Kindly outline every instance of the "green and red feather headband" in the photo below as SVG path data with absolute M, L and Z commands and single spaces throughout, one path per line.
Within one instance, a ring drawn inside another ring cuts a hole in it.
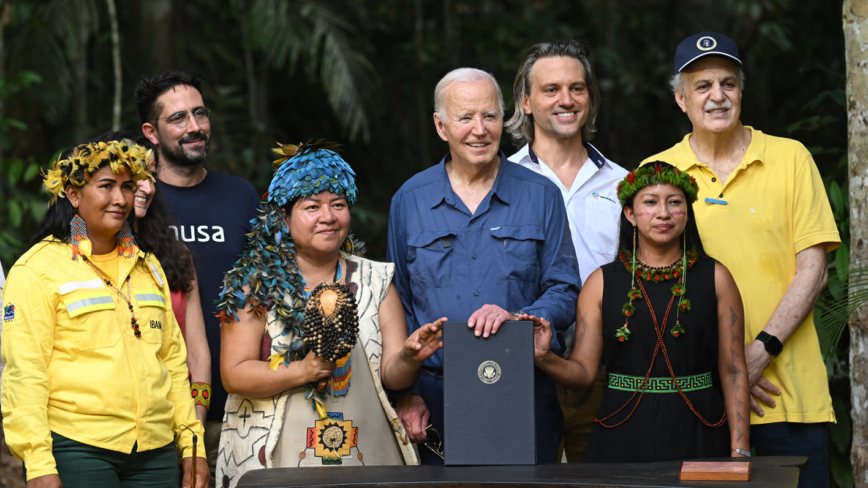
M 617 195 L 622 206 L 641 189 L 646 187 L 661 184 L 669 184 L 682 189 L 689 204 L 691 204 L 697 200 L 698 186 L 694 178 L 688 174 L 679 170 L 670 164 L 660 161 L 656 161 L 642 166 L 628 174 L 617 186 Z

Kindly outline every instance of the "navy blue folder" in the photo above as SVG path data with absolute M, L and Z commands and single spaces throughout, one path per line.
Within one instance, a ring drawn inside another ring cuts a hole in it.
M 445 422 L 444 443 L 445 465 L 523 465 L 536 464 L 533 337 L 533 323 L 528 321 L 510 321 L 503 324 L 497 333 L 486 339 L 476 337 L 466 322 L 448 322 L 444 324 L 444 412 Z

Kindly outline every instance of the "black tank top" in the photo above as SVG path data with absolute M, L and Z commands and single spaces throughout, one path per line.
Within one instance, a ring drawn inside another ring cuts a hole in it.
M 708 427 L 698 419 L 678 392 L 665 393 L 653 392 L 653 379 L 632 416 L 619 426 L 610 429 L 595 423 L 585 458 L 589 462 L 644 462 L 729 456 L 729 433 L 726 421 L 719 427 Z M 718 311 L 714 277 L 715 263 L 711 258 L 699 258 L 688 271 L 685 298 L 690 300 L 691 311 L 680 314 L 680 322 L 686 332 L 675 338 L 670 332 L 676 323 L 677 297 L 669 313 L 663 338 L 674 374 L 677 378 L 693 377 L 679 384 L 692 386 L 685 394 L 696 411 L 712 424 L 720 422 L 725 409 L 718 371 Z M 628 292 L 631 288 L 631 277 L 620 258 L 602 267 L 604 283 L 602 305 L 603 327 L 603 358 L 610 380 L 597 419 L 607 418 L 628 402 L 635 390 L 629 385 L 639 383 L 630 377 L 644 377 L 651 364 L 657 339 L 650 311 L 644 297 L 634 301 L 635 313 L 629 320 L 629 328 L 632 332 L 628 340 L 621 342 L 615 337 L 616 331 L 626 323 L 621 307 L 628 301 Z M 659 324 L 663 321 L 667 307 L 673 297 L 671 289 L 676 281 L 672 279 L 657 283 L 641 280 L 654 309 Z M 671 377 L 664 355 L 659 351 L 650 376 L 668 381 Z M 613 426 L 628 417 L 639 396 L 637 392 L 631 403 L 603 423 Z M 710 379 L 712 387 L 705 387 Z

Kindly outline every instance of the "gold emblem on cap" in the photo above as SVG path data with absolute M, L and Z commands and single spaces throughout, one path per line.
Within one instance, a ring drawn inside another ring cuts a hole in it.
M 501 376 L 501 368 L 495 361 L 488 360 L 481 363 L 478 369 L 478 376 L 481 381 L 487 384 L 492 384 L 498 381 Z
M 699 50 L 704 51 L 708 51 L 713 49 L 717 46 L 717 42 L 713 37 L 709 36 L 703 36 L 697 40 L 696 46 Z M 706 40 L 710 41 L 710 44 L 707 46 L 703 46 L 703 41 Z

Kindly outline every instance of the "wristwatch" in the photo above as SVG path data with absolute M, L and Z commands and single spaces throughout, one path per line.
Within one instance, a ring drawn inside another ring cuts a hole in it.
M 763 343 L 766 350 L 769 354 L 775 357 L 779 355 L 782 350 L 783 346 L 781 342 L 774 336 L 763 331 L 757 335 L 756 339 Z
M 738 448 L 733 448 L 735 449 L 731 449 L 731 451 L 746 457 L 751 457 L 751 452 L 747 450 L 745 450 Z

